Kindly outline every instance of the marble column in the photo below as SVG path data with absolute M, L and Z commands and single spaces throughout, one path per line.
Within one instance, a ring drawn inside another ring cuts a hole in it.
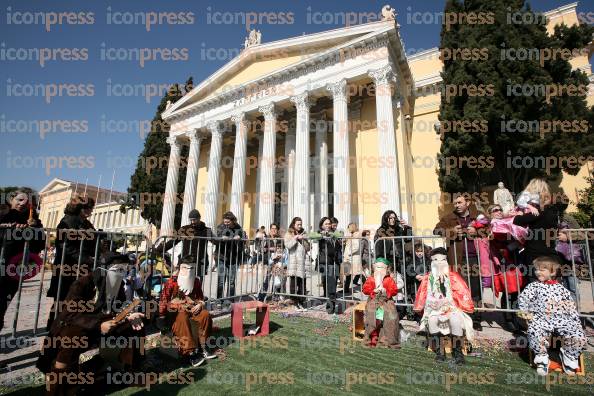
M 205 200 L 205 209 L 204 220 L 207 226 L 213 228 L 218 224 L 217 217 L 216 219 L 219 200 L 219 186 L 221 162 L 223 136 L 219 122 L 216 121 L 212 121 L 208 124 L 208 128 L 211 133 L 211 138 L 210 153 L 208 167 L 208 175 L 207 190 Z
M 376 105 L 379 154 L 378 164 L 380 175 L 380 191 L 382 195 L 382 207 L 382 212 L 389 209 L 395 211 L 401 216 L 400 189 L 400 185 L 398 165 L 398 159 L 395 138 L 395 126 L 393 113 L 392 90 L 392 81 L 394 77 L 391 66 L 387 65 L 379 69 L 369 71 L 369 75 L 373 78 L 375 84 L 376 98 Z
M 315 148 L 316 146 L 316 178 L 315 195 L 319 202 L 316 219 L 320 219 L 322 217 L 328 216 L 328 148 L 327 139 L 328 121 L 324 115 L 322 118 L 316 121 Z
M 160 235 L 172 235 L 174 231 L 174 224 L 176 200 L 180 158 L 181 149 L 181 145 L 174 136 L 167 137 L 167 143 L 171 145 L 166 183 L 165 194 L 163 198 L 163 206 L 161 224 Z
M 182 225 L 189 224 L 189 212 L 195 208 L 198 174 L 200 155 L 200 148 L 203 138 L 196 129 L 195 131 L 188 132 L 187 135 L 190 139 L 190 143 L 188 161 L 185 184 L 182 214 Z
M 333 136 L 334 164 L 333 168 L 334 172 L 334 215 L 345 229 L 351 221 L 351 201 L 349 139 L 349 129 L 347 99 L 347 93 L 346 91 L 347 83 L 345 78 L 337 82 L 327 85 L 327 89 L 332 93 L 333 99 Z
M 236 215 L 240 224 L 244 225 L 243 213 L 243 196 L 245 187 L 246 171 L 248 128 L 248 124 L 245 118 L 245 113 L 241 112 L 232 116 L 232 120 L 236 126 L 236 137 L 235 141 L 231 196 L 230 211 Z
M 309 179 L 310 175 L 309 168 L 309 136 L 309 132 L 310 116 L 309 112 L 310 104 L 307 91 L 289 99 L 295 104 L 297 111 L 297 119 L 295 153 L 294 190 L 294 197 L 293 208 L 294 216 L 298 216 L 302 218 L 303 222 L 303 227 L 310 232 L 312 224 L 310 218 L 310 192 Z
M 284 190 L 286 194 L 286 200 L 282 206 L 283 210 L 283 222 L 285 222 L 284 227 L 286 229 L 293 218 L 294 184 L 295 145 L 295 131 L 294 127 L 290 127 L 286 134 L 285 141 L 285 149 L 284 153 L 285 157 L 285 165 L 284 174 L 285 186 Z
M 264 114 L 265 121 L 263 139 L 263 151 L 260 160 L 260 170 L 261 172 L 259 198 L 259 212 L 258 223 L 267 229 L 274 220 L 275 167 L 276 153 L 276 115 L 274 103 L 270 103 L 259 108 L 259 111 Z
M 413 221 L 412 214 L 412 203 L 413 191 L 411 169 L 406 163 L 406 158 L 411 158 L 410 151 L 410 147 L 408 135 L 408 126 L 409 122 L 406 118 L 404 107 L 404 100 L 399 97 L 393 97 L 396 138 L 396 148 L 400 147 L 402 155 L 398 155 L 398 162 L 397 169 L 402 170 L 400 176 L 402 179 L 400 185 L 400 200 L 401 210 L 400 217 L 406 220 L 410 225 Z
M 260 192 L 261 184 L 260 180 L 262 175 L 261 168 L 259 165 L 260 160 L 263 155 L 263 135 L 256 135 L 258 142 L 258 152 L 257 161 L 258 161 L 256 169 L 257 174 L 256 175 L 256 194 L 257 200 L 260 196 Z M 254 217 L 256 221 L 259 221 L 260 204 L 255 204 L 255 215 Z M 262 224 L 257 224 L 253 227 L 257 228 Z

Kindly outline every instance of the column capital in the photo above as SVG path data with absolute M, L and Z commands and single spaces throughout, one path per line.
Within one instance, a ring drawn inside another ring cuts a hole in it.
M 270 104 L 263 105 L 258 108 L 258 111 L 264 114 L 265 121 L 266 120 L 271 120 L 276 119 L 276 112 L 274 103 L 268 103 Z
M 373 80 L 376 86 L 381 85 L 387 85 L 391 83 L 394 79 L 395 75 L 392 69 L 391 65 L 386 65 L 378 69 L 373 70 L 369 70 L 368 73 Z
M 238 124 L 245 123 L 246 119 L 245 114 L 245 112 L 239 112 L 232 114 L 231 119 L 232 122 L 236 124 Z
M 195 130 L 187 131 L 185 135 L 190 139 L 190 143 L 192 143 L 197 142 L 197 143 L 201 142 L 204 138 L 203 134 L 197 129 L 193 129 Z
M 222 133 L 221 128 L 220 122 L 219 121 L 211 120 L 213 121 L 209 121 L 207 125 L 207 128 L 211 133 L 214 136 Z
M 343 78 L 337 82 L 331 83 L 326 84 L 326 89 L 331 92 L 335 101 L 338 100 L 347 100 L 347 93 L 346 86 L 347 88 L 347 83 L 346 79 Z
M 290 101 L 295 104 L 296 107 L 298 111 L 302 111 L 307 110 L 311 105 L 311 101 L 310 103 L 308 93 L 307 91 L 300 94 L 290 97 Z
M 166 138 L 166 142 L 172 147 L 170 148 L 177 148 L 177 149 L 181 147 L 181 143 L 178 140 L 176 136 L 170 136 Z

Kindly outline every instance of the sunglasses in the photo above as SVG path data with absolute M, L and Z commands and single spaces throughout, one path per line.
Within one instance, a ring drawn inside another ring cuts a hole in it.
M 491 212 L 492 213 L 498 212 L 502 212 L 502 209 L 498 208 L 494 208 L 496 209 L 492 209 Z

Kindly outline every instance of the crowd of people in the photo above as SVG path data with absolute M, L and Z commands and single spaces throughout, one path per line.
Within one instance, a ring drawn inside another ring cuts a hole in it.
M 207 308 L 207 300 L 217 301 L 237 299 L 236 278 L 239 269 L 262 273 L 257 300 L 281 300 L 304 312 L 311 303 L 322 299 L 328 314 L 340 313 L 344 298 L 367 300 L 365 315 L 365 338 L 370 346 L 383 345 L 396 349 L 400 347 L 400 319 L 415 320 L 426 333 L 439 362 L 445 360 L 444 345 L 450 342 L 455 363 L 464 364 L 463 347 L 482 326 L 481 310 L 486 304 L 484 297 L 487 291 L 498 299 L 508 330 L 520 333 L 527 320 L 527 333 L 539 374 L 547 373 L 549 340 L 552 334 L 560 335 L 563 369 L 568 373 L 574 372 L 586 340 L 578 314 L 578 269 L 591 270 L 590 259 L 563 219 L 563 207 L 554 200 L 547 182 L 538 178 L 529 182 L 512 207 L 493 204 L 485 210 L 462 193 L 453 199 L 454 210 L 442 215 L 433 232 L 445 246 L 429 245 L 424 238 L 414 236 L 413 229 L 391 209 L 384 213 L 371 241 L 371 230 L 360 230 L 357 223 L 349 223 L 343 231 L 335 217 L 322 217 L 315 232 L 306 232 L 301 217 L 294 217 L 285 232 L 275 223 L 259 228 L 251 241 L 232 212 L 225 212 L 221 223 L 213 230 L 205 225 L 197 209 L 189 213 L 190 223 L 181 227 L 175 238 L 165 239 L 148 256 L 119 254 L 107 234 L 96 230 L 89 220 L 95 204 L 92 198 L 76 195 L 66 208 L 52 240 L 47 240 L 35 208 L 34 196 L 17 190 L 7 212 L 0 216 L 3 272 L 0 281 L 0 327 L 4 322 L 4 315 L 24 276 L 22 271 L 11 275 L 10 265 L 27 255 L 53 261 L 51 282 L 47 294 L 54 301 L 47 323 L 49 340 L 37 365 L 42 372 L 56 376 L 77 371 L 79 355 L 100 344 L 105 337 L 143 338 L 151 316 L 158 316 L 157 325 L 172 332 L 182 360 L 193 367 L 216 357 L 206 343 L 212 332 L 212 318 Z M 142 361 L 137 345 L 121 349 L 118 358 L 124 370 L 138 370 Z M 216 277 L 216 293 L 206 297 L 202 286 L 207 273 Z M 83 337 L 88 342 L 66 348 L 63 337 Z M 139 301 L 149 301 L 156 296 L 159 309 L 138 309 Z M 47 389 L 49 394 L 62 394 L 64 384 L 57 383 Z M 312 292 L 316 286 L 322 289 L 317 297 Z M 550 301 L 556 306 L 551 315 Z M 40 231 L 24 233 L 27 228 Z

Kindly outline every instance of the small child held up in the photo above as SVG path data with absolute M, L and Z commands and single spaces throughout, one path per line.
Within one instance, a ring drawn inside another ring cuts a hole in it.
M 575 370 L 579 368 L 579 358 L 585 347 L 586 339 L 579 318 L 575 303 L 571 297 L 570 292 L 558 282 L 555 278 L 559 270 L 560 265 L 555 257 L 537 257 L 533 262 L 537 281 L 529 284 L 519 296 L 519 305 L 520 311 L 517 315 L 529 321 L 528 330 L 528 340 L 529 346 L 535 354 L 534 361 L 537 367 L 537 373 L 542 376 L 546 376 L 548 372 L 549 362 L 548 350 L 550 337 L 554 333 L 562 338 L 561 355 L 561 361 L 563 369 L 566 374 L 575 374 Z

